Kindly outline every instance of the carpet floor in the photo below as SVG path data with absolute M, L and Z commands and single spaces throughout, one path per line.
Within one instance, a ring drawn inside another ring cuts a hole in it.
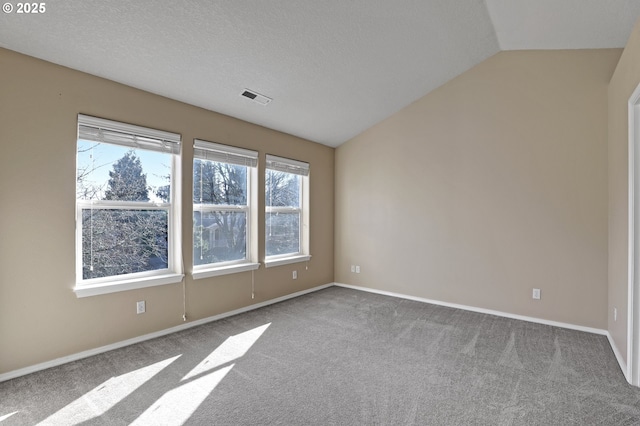
M 324 290 L 194 328 L 0 383 L 0 425 L 363 425 L 640 425 L 640 390 L 627 385 L 605 336 L 592 334 L 433 305 L 332 286 Z

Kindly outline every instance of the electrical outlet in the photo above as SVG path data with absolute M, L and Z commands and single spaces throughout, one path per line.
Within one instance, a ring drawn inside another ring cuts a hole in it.
M 136 305 L 137 313 L 137 314 L 141 314 L 146 312 L 146 305 L 145 301 L 138 301 Z
M 292 274 L 292 277 L 294 280 L 297 279 L 297 272 L 295 269 Z
M 355 267 L 355 272 L 359 274 L 360 272 L 360 267 L 361 266 L 357 265 Z
M 355 273 L 355 265 L 351 265 L 351 272 L 354 273 Z
M 539 289 L 534 288 L 533 290 L 532 297 L 533 299 L 537 299 L 537 300 L 541 299 L 541 290 Z

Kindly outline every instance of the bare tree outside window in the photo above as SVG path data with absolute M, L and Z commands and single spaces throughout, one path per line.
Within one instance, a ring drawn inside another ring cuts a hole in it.
M 152 188 L 148 182 L 138 151 L 122 147 L 78 140 L 77 197 L 80 203 L 82 235 L 82 279 L 100 278 L 168 268 L 168 209 L 155 207 L 151 200 L 162 202 L 163 196 L 168 197 L 168 185 Z M 117 161 L 110 161 L 100 157 L 100 152 L 109 153 L 104 157 L 110 157 L 118 153 L 123 154 Z M 158 153 L 150 153 L 170 165 L 169 155 Z M 105 172 L 107 164 L 112 165 L 106 177 Z M 168 181 L 169 176 L 163 178 Z
M 241 260 L 246 259 L 247 251 L 247 167 L 238 165 L 200 159 L 194 159 L 194 183 L 193 192 L 194 214 L 194 265 L 199 265 Z
M 265 183 L 266 209 L 266 256 L 275 256 L 300 252 L 300 238 L 301 204 L 300 194 L 301 176 L 276 170 L 267 170 Z

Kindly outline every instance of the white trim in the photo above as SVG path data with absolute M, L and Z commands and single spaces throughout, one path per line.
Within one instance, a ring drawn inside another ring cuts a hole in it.
M 628 213 L 628 271 L 627 314 L 627 367 L 625 376 L 631 385 L 640 386 L 640 339 L 635 336 L 636 332 L 640 327 L 640 271 L 640 265 L 635 261 L 637 254 L 640 254 L 640 199 L 634 195 L 640 186 L 640 88 L 640 83 L 630 97 L 628 103 Z
M 182 177 L 183 179 L 181 156 L 177 155 L 172 155 L 172 172 L 170 186 L 171 207 L 168 225 L 168 254 L 171 260 L 168 265 L 172 272 L 178 273 L 184 277 L 184 269 L 182 239 Z
M 140 278 L 121 280 L 123 281 L 111 281 L 102 283 L 87 285 L 76 285 L 73 290 L 78 298 L 93 296 L 131 290 L 149 287 L 179 283 L 183 280 L 185 274 L 169 274 Z
M 222 319 L 257 309 L 310 293 L 325 289 L 334 285 L 334 283 L 329 283 L 276 298 L 213 316 L 183 324 L 156 332 L 147 334 L 111 344 L 77 353 L 5 373 L 0 374 L 0 382 L 2 382 L 39 371 L 82 359 L 92 356 L 163 336 Z
M 312 257 L 309 255 L 297 255 L 288 257 L 265 260 L 265 267 L 267 268 L 279 266 L 289 264 L 302 262 L 309 261 Z
M 257 164 L 258 152 L 194 139 L 194 149 L 201 149 L 204 155 L 198 156 L 194 151 L 194 180 L 195 178 L 195 160 L 214 162 L 220 162 L 242 166 L 246 168 L 247 175 L 246 188 L 246 205 L 222 205 L 202 203 L 202 194 L 200 194 L 200 203 L 192 203 L 192 213 L 199 212 L 201 216 L 208 213 L 225 212 L 244 212 L 246 220 L 245 229 L 245 258 L 240 260 L 243 264 L 250 263 L 257 265 L 253 268 L 238 270 L 230 270 L 225 273 L 225 268 L 230 265 L 220 265 L 216 263 L 209 263 L 201 265 L 193 265 L 193 277 L 196 279 L 256 269 L 259 267 L 257 252 L 257 240 L 254 236 L 257 229 Z M 255 160 L 255 164 L 244 164 L 240 161 L 234 161 L 230 158 L 221 158 L 220 156 L 223 152 L 227 152 L 231 155 L 248 155 L 243 158 Z M 208 158 L 207 153 L 218 155 L 218 158 Z M 249 158 L 249 152 L 255 154 L 255 158 Z M 227 148 L 236 150 L 236 151 L 220 151 Z M 195 250 L 195 237 L 191 247 Z M 195 233 L 196 225 L 194 220 L 193 230 Z M 200 229 L 200 239 L 204 229 Z
M 209 268 L 198 270 L 194 269 L 191 274 L 194 279 L 199 279 L 230 274 L 256 270 L 260 267 L 260 263 L 243 263 L 239 264 L 236 264 L 224 266 L 219 267 Z
M 105 200 L 77 199 L 77 204 L 83 209 L 90 209 L 91 207 L 100 208 L 111 210 L 140 210 L 169 211 L 172 203 L 162 203 L 138 201 Z
M 608 340 L 614 354 L 621 370 L 626 380 L 630 383 L 630 377 L 628 376 L 629 372 L 628 367 L 626 363 L 614 340 L 610 333 L 607 330 L 606 336 Z
M 440 301 L 380 290 L 357 286 L 339 283 L 334 283 L 335 286 L 389 296 L 442 306 L 480 313 L 492 315 L 519 320 L 546 325 L 569 329 L 591 333 L 601 335 L 608 335 L 607 330 L 548 320 L 532 317 L 514 314 L 482 308 Z
M 310 208 L 310 194 L 309 175 L 299 175 L 299 201 L 297 207 L 289 206 L 282 207 L 278 206 L 265 205 L 265 238 L 269 240 L 270 227 L 267 223 L 269 214 L 282 212 L 285 213 L 298 213 L 299 221 L 298 252 L 271 256 L 265 252 L 265 267 L 276 266 L 303 261 L 308 261 L 310 257 L 310 240 L 309 236 Z M 269 162 L 265 173 L 265 189 L 268 182 L 269 170 L 277 170 L 269 168 Z M 302 256 L 308 256 L 309 258 L 300 260 L 296 258 Z M 287 258 L 295 259 L 291 261 L 280 261 L 280 259 L 289 259 Z M 268 199 L 266 204 L 272 204 Z
M 78 114 L 78 142 L 80 138 L 80 127 L 85 126 L 100 130 L 113 131 L 131 136 L 131 144 L 109 141 L 105 143 L 159 151 L 171 156 L 170 203 L 163 203 L 111 200 L 92 200 L 76 199 L 75 234 L 76 285 L 74 289 L 77 297 L 86 297 L 159 285 L 173 284 L 182 281 L 184 276 L 182 264 L 181 231 L 181 189 L 182 173 L 180 157 L 180 149 L 181 135 L 163 131 L 110 120 Z M 83 210 L 95 209 L 103 210 L 154 210 L 167 212 L 167 268 L 123 275 L 83 279 Z M 138 136 L 142 138 L 151 138 L 158 141 L 148 143 L 163 148 L 168 141 L 172 146 L 169 152 L 148 146 L 139 146 Z
M 611 336 L 607 330 L 581 326 L 567 323 L 552 321 L 487 309 L 439 301 L 391 292 L 334 282 L 304 290 L 213 316 L 183 324 L 177 326 L 85 351 L 15 370 L 0 374 L 0 383 L 9 380 L 22 376 L 120 348 L 156 338 L 243 313 L 334 286 L 421 302 L 503 317 L 591 333 L 606 336 L 623 373 L 626 379 L 627 367 L 620 353 Z

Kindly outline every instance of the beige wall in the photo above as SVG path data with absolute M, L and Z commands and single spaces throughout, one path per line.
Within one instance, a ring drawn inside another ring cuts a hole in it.
M 250 272 L 194 281 L 186 274 L 187 315 L 193 321 L 333 281 L 339 282 L 597 328 L 609 328 L 621 352 L 626 355 L 625 321 L 613 322 L 611 311 L 615 305 L 621 319 L 626 317 L 627 193 L 626 100 L 640 80 L 640 25 L 636 27 L 609 86 L 609 163 L 607 168 L 607 86 L 622 50 L 501 52 L 335 150 L 335 251 L 334 246 L 334 149 L 5 50 L 0 49 L 0 289 L 0 373 L 182 324 L 182 285 L 170 285 L 79 299 L 74 295 L 74 251 L 75 137 L 78 112 L 179 133 L 184 141 L 183 247 L 187 271 L 191 262 L 190 159 L 192 138 L 200 138 L 247 148 L 311 162 L 311 260 L 308 271 L 301 264 L 256 270 L 256 299 L 252 301 Z M 147 300 L 147 314 L 135 315 L 136 300 Z M 531 300 L 532 287 L 543 289 L 541 301 Z M 352 263 L 362 266 L 360 275 L 349 272 Z M 264 256 L 264 237 L 259 233 L 259 253 Z M 607 289 L 607 241 L 609 245 L 609 272 Z M 290 278 L 294 269 L 300 273 L 297 282 Z M 607 191 L 609 195 L 609 220 L 607 233 Z
M 630 37 L 610 82 L 608 96 L 609 139 L 608 152 L 609 198 L 609 262 L 608 266 L 609 280 L 609 308 L 608 327 L 616 345 L 625 361 L 627 356 L 627 297 L 628 283 L 627 279 L 628 249 L 628 102 L 631 95 L 640 82 L 640 21 L 638 21 Z M 618 311 L 618 320 L 614 321 L 612 313 L 615 307 Z
M 299 264 L 257 270 L 255 275 L 256 299 L 251 300 L 251 272 L 194 281 L 186 275 L 187 314 L 190 320 L 204 318 L 333 281 L 334 149 L 274 131 L 5 50 L 0 49 L 0 374 L 6 372 L 182 324 L 183 289 L 181 285 L 169 285 L 78 299 L 72 290 L 74 283 L 75 151 L 77 114 L 81 113 L 179 133 L 183 136 L 184 203 L 182 228 L 185 266 L 192 265 L 191 209 L 190 204 L 192 139 L 199 138 L 260 151 L 262 161 L 268 152 L 309 162 L 311 169 L 311 214 L 310 241 L 312 258 L 308 270 Z M 135 315 L 135 303 L 146 299 L 147 311 L 144 315 Z M 260 226 L 259 253 L 264 254 L 264 228 Z M 296 282 L 291 277 L 294 269 L 299 272 Z M 261 176 L 265 164 L 260 161 Z
M 499 53 L 336 149 L 336 205 L 335 278 L 337 282 L 602 329 L 607 328 L 607 86 L 619 58 L 621 49 L 566 51 L 513 51 Z M 542 300 L 534 301 L 531 296 L 533 287 L 542 289 Z M 350 273 L 351 264 L 361 265 L 361 274 Z

